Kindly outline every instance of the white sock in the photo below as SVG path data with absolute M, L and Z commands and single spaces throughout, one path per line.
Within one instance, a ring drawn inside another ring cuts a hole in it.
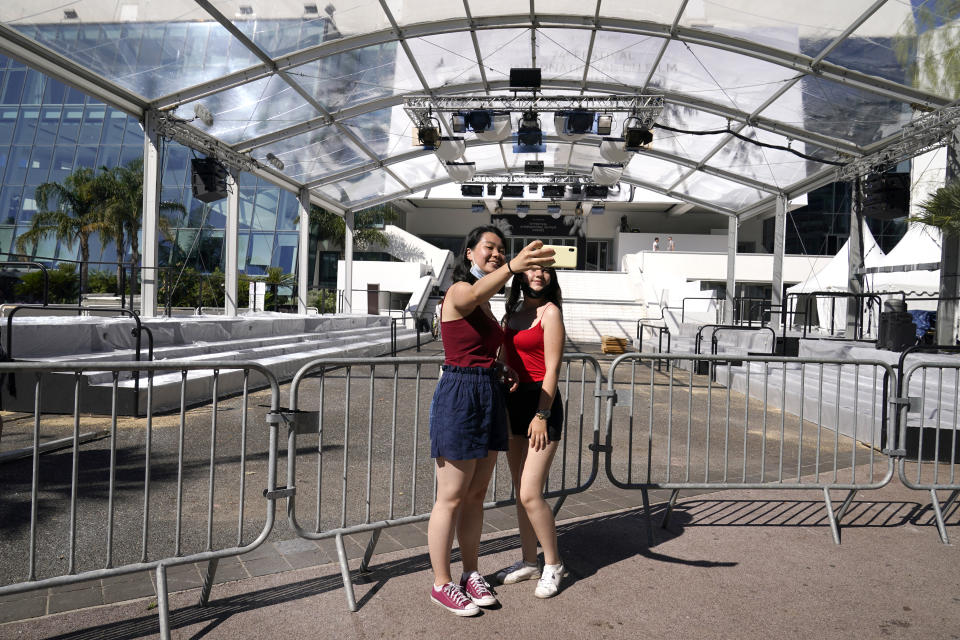
M 550 565 L 552 564 L 545 564 L 544 567 L 545 569 L 549 569 L 554 572 L 555 572 L 559 571 L 562 567 L 563 566 L 562 561 L 561 563 Z

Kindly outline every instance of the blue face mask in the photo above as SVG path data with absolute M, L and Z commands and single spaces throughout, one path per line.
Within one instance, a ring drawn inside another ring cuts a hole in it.
M 488 274 L 482 270 L 476 263 L 471 263 L 470 273 L 479 280 Z

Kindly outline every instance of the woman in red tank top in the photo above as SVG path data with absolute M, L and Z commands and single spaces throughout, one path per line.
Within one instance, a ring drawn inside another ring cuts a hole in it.
M 559 556 L 554 516 L 543 496 L 543 487 L 563 430 L 563 407 L 558 388 L 558 379 L 565 337 L 561 308 L 562 296 L 555 269 L 536 267 L 516 276 L 506 303 L 504 361 L 518 372 L 519 386 L 507 399 L 511 431 L 508 459 L 517 499 L 517 510 L 523 559 L 496 574 L 502 585 L 539 577 L 534 594 L 547 599 L 557 593 L 566 571 Z M 537 540 L 543 549 L 544 561 L 542 572 L 537 561 Z
M 508 449 L 504 391 L 500 382 L 502 367 L 497 366 L 497 353 L 503 342 L 502 329 L 490 310 L 489 301 L 505 284 L 512 274 L 553 261 L 553 249 L 542 250 L 539 240 L 530 244 L 508 262 L 504 249 L 505 239 L 498 227 L 484 226 L 473 230 L 467 237 L 454 270 L 454 282 L 445 295 L 440 314 L 445 360 L 430 410 L 431 456 L 436 459 L 437 495 L 428 526 L 429 555 L 435 578 L 430 600 L 459 616 L 477 615 L 480 606 L 495 605 L 498 601 L 478 571 L 478 552 L 483 519 L 483 503 L 498 451 Z M 450 554 L 455 530 L 460 546 L 463 572 L 459 582 L 451 581 Z M 507 378 L 516 386 L 515 373 L 508 369 Z

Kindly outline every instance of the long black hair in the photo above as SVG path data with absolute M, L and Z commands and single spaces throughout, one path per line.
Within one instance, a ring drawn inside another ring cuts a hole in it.
M 492 233 L 498 236 L 506 251 L 506 239 L 501 229 L 492 225 L 482 225 L 471 230 L 466 237 L 462 248 L 459 255 L 456 259 L 452 278 L 454 283 L 464 281 L 472 285 L 478 280 L 471 272 L 471 261 L 465 256 L 468 249 L 474 249 L 479 243 L 484 233 Z
M 525 274 L 521 273 L 514 276 L 511 282 L 510 290 L 505 305 L 506 316 L 508 317 L 519 310 L 521 305 L 520 295 L 526 284 L 525 279 Z M 542 270 L 550 275 L 550 282 L 544 289 L 541 297 L 547 301 L 552 303 L 562 310 L 562 292 L 557 277 L 556 269 L 552 267 L 546 267 Z

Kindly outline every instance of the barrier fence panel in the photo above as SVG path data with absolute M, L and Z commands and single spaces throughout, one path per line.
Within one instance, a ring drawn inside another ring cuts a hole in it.
M 34 396 L 34 413 L 6 417 L 0 468 L 0 527 L 0 595 L 156 569 L 161 636 L 168 639 L 167 570 L 177 565 L 207 562 L 200 604 L 207 603 L 219 559 L 252 551 L 268 537 L 275 519 L 275 497 L 265 501 L 263 489 L 275 493 L 279 390 L 275 377 L 261 365 L 231 361 L 165 361 L 160 363 L 106 362 L 0 363 L 0 379 L 6 387 L 16 371 L 19 391 Z M 121 390 L 132 385 L 136 372 L 145 373 L 146 414 L 142 419 L 119 416 L 117 409 Z M 107 415 L 80 414 L 81 399 L 96 384 L 108 386 L 112 400 Z M 43 411 L 45 397 L 56 394 L 73 394 L 73 414 L 57 415 Z M 176 413 L 154 415 L 154 400 L 165 394 L 179 394 L 180 404 Z M 209 388 L 210 401 L 197 408 L 187 406 L 187 389 L 191 384 Z M 242 379 L 242 394 L 227 398 L 219 390 L 227 377 Z
M 880 361 L 815 360 L 769 356 L 720 356 L 649 354 L 623 354 L 612 363 L 608 379 L 605 452 L 608 478 L 616 487 L 642 490 L 646 509 L 648 489 L 672 489 L 664 521 L 668 520 L 680 489 L 821 489 L 835 542 L 839 543 L 839 523 L 858 490 L 881 488 L 893 477 L 894 461 L 881 451 L 891 434 L 885 404 L 894 376 L 893 367 Z M 840 509 L 834 512 L 829 491 L 848 491 Z M 664 365 L 660 372 L 655 365 L 661 361 Z
M 349 610 L 357 610 L 344 544 L 344 535 L 363 532 L 371 533 L 360 568 L 368 567 L 383 528 L 428 520 L 435 496 L 435 465 L 430 456 L 429 414 L 442 357 L 421 357 L 320 359 L 304 365 L 291 382 L 290 410 L 285 416 L 288 428 L 287 466 L 288 518 L 291 528 L 307 539 L 335 539 Z M 598 474 L 602 374 L 597 360 L 587 355 L 570 354 L 563 357 L 559 386 L 565 409 L 565 430 L 546 484 L 546 496 L 558 498 L 557 510 L 565 496 L 588 489 Z M 513 488 L 505 458 L 501 456 L 490 483 L 485 509 L 515 503 Z
M 900 413 L 898 441 L 901 456 L 898 467 L 898 473 L 903 485 L 913 489 L 928 491 L 941 540 L 945 543 L 949 543 L 944 516 L 956 502 L 960 492 L 960 470 L 957 465 L 960 454 L 960 439 L 957 410 L 960 397 L 960 365 L 932 358 L 912 363 L 904 369 L 901 384 Z M 947 500 L 941 504 L 936 491 L 950 491 Z

